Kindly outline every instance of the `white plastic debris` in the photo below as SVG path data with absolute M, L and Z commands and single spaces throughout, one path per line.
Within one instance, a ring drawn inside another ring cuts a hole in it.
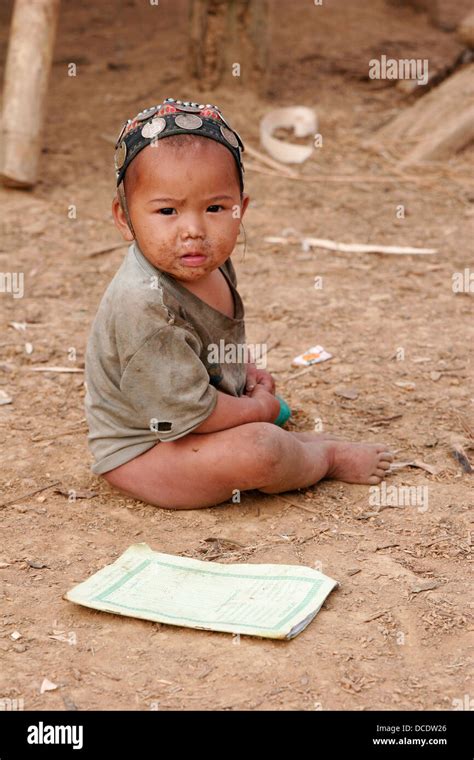
M 304 106 L 293 106 L 275 109 L 266 114 L 260 122 L 260 139 L 262 145 L 273 158 L 283 163 L 302 163 L 310 157 L 315 145 L 306 146 L 289 143 L 273 137 L 274 131 L 279 128 L 293 128 L 295 137 L 305 137 L 310 135 L 314 137 L 317 131 L 317 118 L 314 110 Z

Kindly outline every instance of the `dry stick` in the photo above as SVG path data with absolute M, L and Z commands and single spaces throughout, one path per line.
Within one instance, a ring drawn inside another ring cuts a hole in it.
M 57 485 L 62 481 L 56 481 L 48 485 L 31 491 L 16 497 L 0 504 L 0 508 L 10 505 L 18 501 L 36 494 L 53 487 Z
M 295 374 L 290 375 L 288 378 L 282 378 L 281 383 L 286 383 L 290 382 L 295 379 L 308 372 L 313 368 L 314 364 L 312 364 L 312 365 L 300 371 Z
M 111 252 L 121 248 L 127 247 L 131 244 L 128 242 L 124 242 L 96 250 L 91 253 L 87 254 L 86 258 L 90 258 L 94 257 Z
M 353 175 L 295 175 L 287 174 L 281 171 L 276 171 L 269 169 L 265 169 L 253 163 L 246 162 L 244 168 L 271 176 L 282 176 L 289 179 L 307 182 L 344 183 L 377 183 L 400 182 L 412 182 L 420 184 L 430 183 L 432 178 L 420 176 L 402 175 L 393 176 Z M 468 183 L 470 178 L 465 178 Z
M 393 609 L 393 607 L 391 607 L 384 610 L 380 611 L 369 617 L 363 620 L 362 622 L 370 622 L 381 617 L 382 616 Z
M 299 173 L 291 169 L 254 148 L 247 143 L 245 146 L 245 152 L 270 167 L 294 179 L 299 179 L 300 177 Z
M 73 368 L 57 366 L 50 367 L 29 367 L 30 371 L 45 372 L 68 373 L 80 373 L 84 372 L 84 368 Z
M 270 169 L 263 168 L 254 163 L 246 162 L 245 167 L 246 169 L 271 176 L 281 176 L 285 178 L 307 182 L 334 182 L 349 183 L 353 182 L 357 183 L 384 182 L 397 182 L 402 181 L 424 183 L 429 182 L 430 178 L 405 176 L 385 177 L 366 175 L 293 175 L 285 173 L 280 170 L 277 171 Z
M 32 438 L 30 439 L 32 443 L 36 443 L 43 442 L 47 440 L 51 441 L 57 439 L 57 438 L 80 433 L 83 433 L 87 431 L 87 427 L 83 427 L 76 429 L 53 434 L 45 437 L 39 438 Z
M 326 249 L 338 252 L 361 253 L 411 254 L 436 254 L 438 249 L 392 246 L 388 246 L 372 244 L 368 245 L 364 244 L 350 244 L 340 243 L 327 239 L 310 238 L 310 237 L 299 239 L 293 238 L 289 238 L 274 236 L 266 236 L 263 241 L 274 244 L 281 244 L 285 245 L 289 243 L 294 244 L 302 243 L 310 247 L 314 247 Z
M 284 174 L 283 172 L 277 171 L 270 169 L 261 167 L 254 163 L 246 162 L 245 167 L 246 170 L 249 170 L 269 176 L 275 176 L 282 177 L 290 179 L 295 179 L 290 175 Z
M 285 498 L 279 495 L 276 495 L 278 499 L 290 505 L 311 513 L 320 517 L 321 517 L 320 513 L 317 511 L 311 508 L 302 505 Z

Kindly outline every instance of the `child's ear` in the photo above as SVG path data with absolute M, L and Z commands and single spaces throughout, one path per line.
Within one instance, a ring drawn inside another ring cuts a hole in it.
M 115 196 L 112 203 L 112 212 L 114 220 L 115 225 L 124 239 L 129 242 L 133 241 L 134 237 L 129 227 L 123 210 L 119 200 L 118 196 Z
M 249 195 L 243 192 L 242 196 L 240 216 L 241 221 L 247 209 L 250 199 Z

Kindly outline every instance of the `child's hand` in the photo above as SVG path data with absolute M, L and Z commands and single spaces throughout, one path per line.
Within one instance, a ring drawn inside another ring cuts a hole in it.
M 280 402 L 272 392 L 266 389 L 262 383 L 257 383 L 252 391 L 247 393 L 247 395 L 257 402 L 261 412 L 260 421 L 273 422 L 277 419 L 280 411 Z
M 269 393 L 275 394 L 275 383 L 271 374 L 264 370 L 257 369 L 255 364 L 247 364 L 246 393 L 246 395 L 251 395 L 251 393 L 257 384 L 262 385 Z
M 273 377 L 270 373 L 265 370 L 257 370 L 257 384 L 261 384 L 264 388 L 274 395 L 275 393 L 275 382 Z

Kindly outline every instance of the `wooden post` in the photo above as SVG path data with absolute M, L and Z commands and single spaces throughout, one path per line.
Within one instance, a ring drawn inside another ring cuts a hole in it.
M 269 0 L 190 0 L 190 71 L 202 88 L 213 88 L 220 84 L 237 84 L 241 82 L 263 91 L 267 85 L 269 24 Z
M 385 125 L 368 141 L 368 145 L 381 146 L 390 149 L 392 154 L 399 153 L 401 164 L 405 166 L 427 161 L 444 161 L 465 147 L 474 140 L 474 62 L 463 67 L 437 87 L 432 90 L 410 107 L 402 111 L 396 118 Z
M 399 6 L 410 6 L 419 11 L 427 11 L 432 24 L 446 31 L 453 31 L 458 25 L 472 10 L 472 0 L 388 0 L 392 5 Z
M 5 71 L 2 121 L 0 133 L 0 179 L 8 186 L 29 188 L 36 184 L 41 146 L 41 133 L 44 120 L 48 80 L 51 67 L 60 0 L 15 0 Z

